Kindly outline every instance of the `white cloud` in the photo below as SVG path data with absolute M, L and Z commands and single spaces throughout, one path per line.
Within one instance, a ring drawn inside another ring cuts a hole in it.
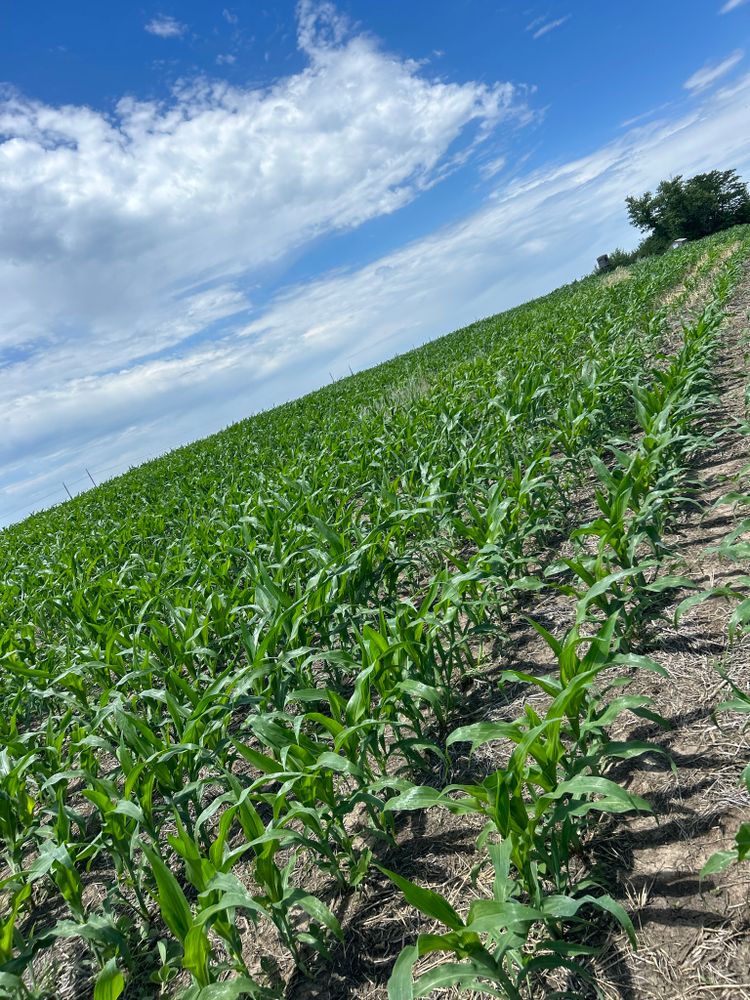
M 302 50 L 319 58 L 326 52 L 335 51 L 344 40 L 349 29 L 348 19 L 342 15 L 331 0 L 299 0 L 297 7 L 298 29 L 298 42 Z
M 310 67 L 262 93 L 204 84 L 185 90 L 171 107 L 123 103 L 116 123 L 87 109 L 55 109 L 13 97 L 0 110 L 0 134 L 12 136 L 0 148 L 0 296 L 0 346 L 14 357 L 0 386 L 0 517 L 34 497 L 42 506 L 64 481 L 74 490 L 86 487 L 85 467 L 105 475 L 327 382 L 329 370 L 338 377 L 470 321 L 539 294 L 592 268 L 598 253 L 635 241 L 624 211 L 624 195 L 645 191 L 670 174 L 732 167 L 750 174 L 750 137 L 745 129 L 750 75 L 695 101 L 688 113 L 643 125 L 581 159 L 548 167 L 513 182 L 501 182 L 478 211 L 365 266 L 290 288 L 260 309 L 264 270 L 308 238 L 352 226 L 407 201 L 444 171 L 451 145 L 471 123 L 484 130 L 515 109 L 513 89 L 447 84 L 424 78 L 417 67 L 386 55 L 366 40 L 309 27 Z
M 532 39 L 537 39 L 560 27 L 570 19 L 571 15 L 566 16 L 543 23 L 533 32 Z M 526 29 L 530 30 L 535 26 L 545 19 L 535 19 Z
M 749 1 L 747 0 L 728 0 L 724 4 L 720 9 L 720 14 L 725 14 L 730 12 L 743 5 Z
M 249 303 L 228 283 L 210 292 L 196 290 L 191 296 L 185 330 L 174 329 L 177 318 L 169 312 L 157 335 L 167 343 L 217 317 L 226 324 L 221 335 L 168 357 L 129 363 L 103 374 L 72 374 L 63 359 L 60 382 L 39 386 L 31 370 L 20 376 L 21 394 L 0 386 L 0 460 L 6 460 L 5 483 L 16 488 L 1 507 L 4 511 L 34 491 L 37 496 L 69 475 L 74 489 L 85 487 L 85 466 L 95 473 L 120 460 L 124 464 L 213 431 L 259 408 L 296 396 L 329 380 L 328 371 L 338 377 L 453 328 L 526 299 L 592 269 L 597 253 L 635 241 L 622 205 L 625 195 L 646 190 L 670 173 L 733 167 L 746 174 L 750 169 L 750 139 L 744 126 L 750 89 L 750 75 L 729 89 L 713 94 L 683 116 L 642 126 L 578 160 L 549 167 L 498 188 L 483 207 L 469 216 L 351 273 L 334 274 L 286 291 L 262 311 L 247 313 Z
M 684 82 L 684 89 L 698 93 L 708 88 L 715 82 L 730 72 L 743 59 L 744 51 L 737 49 L 719 63 L 705 65 Z
M 672 102 L 668 101 L 661 104 L 644 112 L 640 113 L 621 122 L 619 128 L 628 128 L 633 125 L 652 117 L 659 112 L 663 111 L 672 106 Z
M 225 357 L 230 370 L 235 363 L 225 329 L 232 316 L 253 314 L 244 290 L 279 272 L 285 258 L 315 238 L 349 229 L 403 206 L 465 160 L 504 118 L 525 114 L 524 93 L 509 84 L 452 83 L 427 76 L 423 67 L 383 52 L 372 39 L 353 35 L 333 7 L 301 4 L 298 42 L 309 60 L 306 68 L 263 89 L 246 89 L 206 79 L 183 85 L 170 104 L 123 99 L 112 116 L 84 107 L 55 107 L 7 92 L 0 101 L 0 257 L 0 364 L 5 359 L 9 374 L 0 387 L 0 488 L 18 481 L 17 455 L 25 454 L 23 466 L 32 478 L 53 467 L 56 482 L 73 454 L 91 455 L 99 438 L 108 442 L 125 427 L 171 413 L 168 423 L 181 435 L 195 436 L 196 427 L 174 387 L 189 385 L 206 401 Z M 281 367 L 284 354 L 254 358 L 250 371 L 240 366 L 245 384 Z
M 514 107 L 515 93 L 511 85 L 448 84 L 424 78 L 413 65 L 382 54 L 366 40 L 352 39 L 346 46 L 313 54 L 311 67 L 267 90 L 253 91 L 202 82 L 182 91 L 171 108 L 124 99 L 115 120 L 86 108 L 55 108 L 14 96 L 0 105 L 0 133 L 11 137 L 0 145 L 0 208 L 5 222 L 0 235 L 0 283 L 5 299 L 0 325 L 0 346 L 22 345 L 53 336 L 54 327 L 76 328 L 111 351 L 110 333 L 127 354 L 121 331 L 152 328 L 155 309 L 181 310 L 181 293 L 193 284 L 233 276 L 276 261 L 314 236 L 351 227 L 400 207 L 441 176 L 450 162 L 445 155 L 472 122 L 486 132 Z
M 219 54 L 216 59 L 216 63 L 219 65 L 233 65 L 236 61 L 236 56 L 232 54 Z
M 507 156 L 501 155 L 481 164 L 479 168 L 481 176 L 485 179 L 489 179 L 495 176 L 503 170 L 507 163 Z
M 173 38 L 182 36 L 187 30 L 186 26 L 170 16 L 158 15 L 145 24 L 145 30 L 149 33 L 162 38 Z
M 222 15 L 225 20 L 230 24 L 235 25 L 238 23 L 239 19 L 238 15 L 229 9 L 225 7 L 222 11 Z
M 285 295 L 241 332 L 251 340 L 247 350 L 265 349 L 298 351 L 303 338 L 326 354 L 326 364 L 337 375 L 344 374 L 351 359 L 362 365 L 479 317 L 524 300 L 592 269 L 598 252 L 633 241 L 635 234 L 628 226 L 623 202 L 626 194 L 642 192 L 673 171 L 689 173 L 721 166 L 735 166 L 742 172 L 750 168 L 750 137 L 742 127 L 750 90 L 750 77 L 746 77 L 741 88 L 713 99 L 683 118 L 642 127 L 581 159 L 538 172 L 499 189 L 485 207 L 458 224 L 442 230 L 352 274 L 330 277 Z

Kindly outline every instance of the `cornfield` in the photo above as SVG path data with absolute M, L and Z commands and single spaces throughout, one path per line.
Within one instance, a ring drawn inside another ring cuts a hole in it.
M 672 573 L 665 536 L 692 488 L 691 462 L 703 446 L 723 310 L 750 250 L 750 232 L 744 227 L 633 266 L 626 281 L 583 280 L 165 456 L 0 534 L 0 852 L 0 998 L 183 996 L 191 1000 L 284 996 L 289 974 L 325 977 L 338 942 L 347 941 L 346 901 L 374 883 L 391 885 L 430 927 L 393 956 L 388 992 L 396 1000 L 448 988 L 522 1000 L 551 970 L 572 970 L 585 978 L 591 925 L 612 922 L 636 940 L 629 914 L 604 884 L 585 876 L 586 833 L 603 816 L 651 809 L 612 778 L 613 763 L 652 751 L 648 742 L 613 740 L 610 727 L 623 713 L 654 720 L 648 699 L 627 689 L 634 677 L 664 668 L 639 650 L 639 639 L 669 592 L 695 589 L 689 578 Z M 448 899 L 393 870 L 390 859 L 406 822 L 423 811 L 470 817 L 478 829 L 475 870 L 490 871 L 489 891 L 460 913 Z M 551 673 L 506 668 L 496 683 L 542 691 L 546 708 L 506 720 L 471 716 L 465 692 L 487 665 L 501 663 L 509 615 L 521 612 L 549 646 L 557 668 Z M 535 617 L 535 599 L 552 590 L 572 602 L 574 625 L 555 637 Z M 674 319 L 693 292 L 705 288 L 704 302 L 681 327 Z M 498 749 L 503 765 L 484 770 L 474 762 L 488 744 Z M 749 840 L 741 830 L 733 856 L 716 859 L 711 870 L 747 855 Z M 596 517 L 581 519 L 581 491 L 595 496 Z M 750 605 L 738 604 L 736 629 L 750 620 Z M 282 971 L 263 949 L 288 956 Z

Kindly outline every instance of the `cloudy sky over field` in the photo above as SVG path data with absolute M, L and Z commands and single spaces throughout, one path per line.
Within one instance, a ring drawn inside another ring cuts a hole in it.
M 248 415 L 589 272 L 598 253 L 639 240 L 628 225 L 622 200 L 672 174 L 735 167 L 750 181 L 750 2 L 616 4 L 491 4 L 482 0 L 357 2 L 208 5 L 64 5 L 32 1 L 0 11 L 0 422 L 0 524 L 63 498 L 62 481 L 74 491 L 88 486 L 87 467 L 98 480 Z

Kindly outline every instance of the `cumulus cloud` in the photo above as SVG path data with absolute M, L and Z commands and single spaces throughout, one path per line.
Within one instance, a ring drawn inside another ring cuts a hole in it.
M 717 63 L 708 63 L 689 77 L 684 84 L 685 89 L 695 93 L 701 92 L 726 75 L 743 59 L 744 51 L 737 49 L 723 60 Z
M 195 83 L 167 107 L 125 102 L 115 122 L 84 108 L 57 109 L 10 97 L 0 111 L 0 202 L 5 225 L 0 232 L 0 349 L 9 359 L 0 394 L 0 515 L 63 498 L 61 480 L 73 490 L 86 487 L 85 467 L 98 478 L 305 391 L 428 339 L 547 290 L 591 270 L 598 252 L 635 241 L 622 205 L 625 195 L 647 190 L 666 175 L 729 167 L 750 172 L 750 137 L 745 128 L 750 75 L 701 97 L 685 112 L 640 126 L 588 155 L 513 180 L 513 163 L 502 173 L 497 155 L 495 189 L 477 211 L 368 264 L 293 287 L 263 302 L 264 268 L 315 236 L 347 229 L 405 202 L 442 175 L 463 135 L 464 149 L 500 119 L 515 112 L 518 96 L 512 88 L 449 84 L 425 78 L 418 67 L 381 52 L 371 41 L 307 21 L 308 68 L 262 92 Z
M 99 436 L 111 443 L 123 427 L 186 408 L 185 384 L 201 399 L 210 397 L 213 377 L 236 365 L 227 325 L 256 314 L 247 293 L 312 239 L 352 229 L 371 219 L 394 212 L 460 165 L 503 119 L 526 114 L 524 93 L 508 83 L 453 83 L 427 76 L 424 67 L 381 51 L 374 40 L 353 33 L 331 4 L 299 6 L 299 44 L 307 59 L 306 68 L 263 89 L 243 88 L 201 78 L 185 84 L 164 104 L 123 98 L 112 115 L 77 106 L 54 107 L 11 92 L 0 100 L 0 290 L 0 357 L 11 375 L 0 386 L 0 488 L 17 488 L 20 467 L 34 478 L 46 462 L 57 478 L 73 454 L 89 456 Z M 253 358 L 252 378 L 280 370 L 285 354 Z M 190 437 L 197 432 L 188 419 L 172 423 Z
M 216 429 L 255 410 L 299 394 L 355 368 L 361 368 L 455 327 L 526 299 L 591 270 L 598 252 L 634 241 L 623 210 L 623 196 L 649 188 L 674 170 L 687 173 L 732 165 L 742 173 L 750 170 L 750 139 L 744 126 L 750 83 L 749 75 L 682 115 L 640 127 L 588 155 L 498 186 L 483 206 L 468 217 L 351 272 L 333 274 L 285 291 L 257 312 L 228 282 L 211 292 L 193 290 L 186 329 L 174 330 L 175 315 L 166 315 L 158 336 L 168 343 L 209 322 L 225 323 L 220 334 L 175 353 L 73 378 L 63 359 L 60 382 L 38 386 L 28 370 L 19 380 L 26 390 L 19 396 L 0 386 L 0 459 L 6 463 L 7 505 L 50 486 L 52 467 L 57 478 L 111 465 L 113 454 L 125 462 L 150 455 Z
M 159 15 L 146 22 L 145 29 L 149 33 L 162 38 L 174 38 L 182 36 L 187 30 L 186 26 L 178 21 L 173 16 Z

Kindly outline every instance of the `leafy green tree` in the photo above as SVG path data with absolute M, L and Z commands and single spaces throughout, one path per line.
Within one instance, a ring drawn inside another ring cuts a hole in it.
M 611 269 L 632 264 L 637 259 L 637 251 L 628 252 L 617 246 L 613 251 L 609 253 L 609 265 Z
M 673 179 L 661 181 L 654 194 L 648 191 L 639 197 L 631 196 L 626 199 L 629 218 L 633 225 L 649 234 L 639 248 L 639 256 L 662 252 L 677 238 L 697 239 L 738 224 L 750 222 L 750 197 L 746 184 L 734 170 L 721 171 L 715 170 L 684 180 L 680 174 Z

